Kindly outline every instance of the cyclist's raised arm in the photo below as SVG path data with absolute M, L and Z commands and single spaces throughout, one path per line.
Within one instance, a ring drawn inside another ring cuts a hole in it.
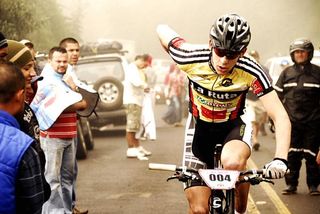
M 157 33 L 159 38 L 162 45 L 165 49 L 167 51 L 168 51 L 169 43 L 175 38 L 180 36 L 172 29 L 167 25 L 163 24 L 161 24 L 157 26 Z
M 159 25 L 157 28 L 157 32 L 161 43 L 164 48 L 169 54 L 174 61 L 179 65 L 179 68 L 185 72 L 188 72 L 188 66 L 182 66 L 189 64 L 203 62 L 207 62 L 210 57 L 210 52 L 208 44 L 193 44 L 186 42 L 184 38 L 183 38 L 177 33 L 167 25 Z

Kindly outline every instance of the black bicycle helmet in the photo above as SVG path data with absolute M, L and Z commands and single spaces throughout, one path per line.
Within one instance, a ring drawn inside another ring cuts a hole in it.
M 245 19 L 236 14 L 227 14 L 218 18 L 214 23 L 210 30 L 210 39 L 214 47 L 220 48 L 226 50 L 239 52 L 248 46 L 251 38 L 250 27 Z
M 289 51 L 290 51 L 290 55 L 293 62 L 295 62 L 294 58 L 293 53 L 298 50 L 303 50 L 308 52 L 308 61 L 310 62 L 312 60 L 314 51 L 314 47 L 311 41 L 305 38 L 301 38 L 294 40 L 290 46 Z

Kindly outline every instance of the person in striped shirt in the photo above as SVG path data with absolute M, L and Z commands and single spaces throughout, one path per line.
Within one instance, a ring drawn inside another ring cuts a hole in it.
M 49 52 L 49 62 L 44 68 L 41 74 L 43 77 L 43 81 L 39 82 L 39 86 L 38 91 L 31 106 L 35 109 L 36 114 L 40 117 L 44 113 L 44 117 L 51 115 L 54 121 L 53 123 L 48 123 L 48 129 L 40 124 L 40 141 L 47 160 L 46 165 L 45 176 L 51 187 L 51 196 L 47 202 L 43 205 L 43 213 L 72 213 L 72 187 L 74 176 L 74 157 L 75 149 L 73 145 L 77 135 L 77 118 L 76 111 L 85 109 L 88 106 L 86 102 L 78 92 L 78 89 L 70 76 L 66 75 L 68 64 L 68 57 L 66 49 L 61 47 L 52 47 Z M 40 113 L 39 108 L 45 104 L 46 110 Z M 69 100 L 73 100 L 70 105 L 64 106 Z M 58 114 L 57 119 L 53 116 Z M 54 104 L 55 108 L 50 107 Z
M 277 146 L 274 159 L 269 163 L 265 165 L 267 178 L 280 178 L 284 176 L 287 170 L 287 157 L 290 139 L 290 131 L 291 127 L 288 115 L 274 91 L 268 78 L 259 64 L 252 58 L 245 55 L 246 50 L 251 38 L 250 27 L 244 18 L 236 14 L 227 14 L 217 18 L 210 30 L 209 39 L 209 44 L 199 45 L 187 43 L 183 38 L 167 25 L 159 25 L 157 31 L 161 44 L 177 64 L 180 70 L 186 73 L 189 80 L 189 115 L 186 126 L 185 142 L 183 164 L 196 169 L 203 168 L 213 168 L 213 161 L 214 147 L 218 143 L 223 145 L 221 157 L 223 168 L 231 170 L 244 170 L 252 149 L 250 124 L 246 125 L 241 118 L 244 112 L 246 94 L 250 87 L 262 102 L 271 118 L 275 121 Z M 190 181 L 185 184 L 185 193 L 189 203 L 190 213 L 208 213 L 208 201 L 211 191 L 203 182 Z M 237 186 L 236 212 L 245 214 L 249 189 L 249 184 L 242 184 Z

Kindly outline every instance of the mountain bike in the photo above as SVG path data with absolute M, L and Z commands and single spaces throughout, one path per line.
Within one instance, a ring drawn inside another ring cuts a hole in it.
M 221 154 L 222 146 L 223 145 L 219 144 L 215 146 L 214 161 L 214 169 L 199 169 L 199 170 L 183 166 L 179 166 L 171 164 L 149 163 L 149 169 L 154 170 L 159 170 L 174 171 L 175 173 L 174 175 L 169 177 L 167 181 L 174 179 L 177 179 L 182 182 L 187 182 L 191 179 L 192 180 L 204 181 L 209 188 L 211 188 L 211 195 L 208 202 L 209 210 L 209 214 L 234 214 L 235 208 L 235 185 L 247 182 L 252 185 L 256 185 L 262 182 L 267 182 L 273 184 L 275 183 L 268 179 L 264 178 L 265 171 L 263 169 L 257 170 L 253 169 L 244 171 L 228 170 L 222 169 L 220 158 Z

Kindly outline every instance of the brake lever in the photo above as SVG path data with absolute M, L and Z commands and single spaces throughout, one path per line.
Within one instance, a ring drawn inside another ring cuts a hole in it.
M 252 185 L 256 185 L 262 183 L 260 182 L 265 182 L 270 183 L 274 185 L 274 182 L 268 179 L 264 178 L 260 177 L 262 176 L 256 175 L 248 175 L 250 176 L 245 176 L 241 179 L 239 183 L 243 183 L 248 182 Z
M 264 178 L 263 179 L 262 177 L 261 182 L 265 182 L 270 183 L 274 185 L 274 182 L 271 180 Z
M 172 175 L 174 176 L 169 176 L 171 177 L 167 178 L 167 182 L 171 180 L 176 179 L 180 180 L 181 175 Z
M 178 173 L 174 174 L 175 175 L 169 177 L 168 179 L 167 177 L 167 181 L 174 180 L 172 179 L 177 179 L 182 182 L 186 182 L 190 179 L 194 179 L 193 180 L 197 178 L 196 176 L 191 174 L 192 173 Z

